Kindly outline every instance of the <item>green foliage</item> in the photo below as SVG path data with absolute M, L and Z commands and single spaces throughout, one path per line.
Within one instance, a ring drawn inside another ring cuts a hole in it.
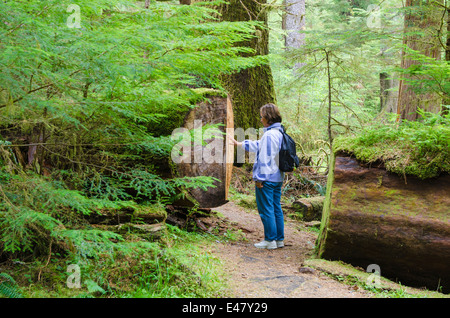
M 264 62 L 255 58 L 242 58 L 239 53 L 249 50 L 232 44 L 250 38 L 256 23 L 215 23 L 213 16 L 216 12 L 204 5 L 182 6 L 153 1 L 148 9 L 140 8 L 135 1 L 82 1 L 76 3 L 81 9 L 81 29 L 71 28 L 66 25 L 69 14 L 65 11 L 71 1 L 33 1 L 26 3 L 0 3 L 1 37 L 0 46 L 3 52 L 0 58 L 0 117 L 6 138 L 13 139 L 7 131 L 14 131 L 29 136 L 28 140 L 45 136 L 45 153 L 53 163 L 70 162 L 71 167 L 117 165 L 133 155 L 140 155 L 144 152 L 151 158 L 169 155 L 170 145 L 166 137 L 157 138 L 150 134 L 167 135 L 180 124 L 178 118 L 204 97 L 191 88 L 203 86 L 221 89 L 218 75 Z
M 420 94 L 432 92 L 437 93 L 441 97 L 448 100 L 450 97 L 450 61 L 432 58 L 421 53 L 404 46 L 405 53 L 406 53 L 405 57 L 414 61 L 412 65 L 406 69 L 402 68 L 395 68 L 395 71 L 401 74 L 403 80 L 405 80 L 412 88 L 416 93 Z
M 259 22 L 217 22 L 213 4 L 199 3 L 184 7 L 174 2 L 151 2 L 148 8 L 133 0 L 116 0 L 76 1 L 79 11 L 66 11 L 73 2 L 68 0 L 33 1 L 23 2 L 0 2 L 0 9 L 0 167 L 0 256 L 2 261 L 27 257 L 39 263 L 45 258 L 38 275 L 28 273 L 22 277 L 44 276 L 43 285 L 56 279 L 61 286 L 61 278 L 54 273 L 64 271 L 64 262 L 80 264 L 87 293 L 79 296 L 114 296 L 133 292 L 128 284 L 142 284 L 150 289 L 145 296 L 171 295 L 203 295 L 205 288 L 196 289 L 203 274 L 191 273 L 192 264 L 187 265 L 165 245 L 146 241 L 137 236 L 119 234 L 113 230 L 88 224 L 88 216 L 98 213 L 113 213 L 124 209 L 135 210 L 144 205 L 169 203 L 192 188 L 209 189 L 217 179 L 209 177 L 172 177 L 170 155 L 174 142 L 170 137 L 172 130 L 180 126 L 187 111 L 205 98 L 204 93 L 196 88 L 212 88 L 221 93 L 220 75 L 268 62 L 261 57 L 242 57 L 251 50 L 237 45 L 253 37 Z M 69 26 L 75 19 L 80 21 L 80 28 Z M 78 293 L 59 290 L 65 295 Z M 55 271 L 46 273 L 45 269 L 54 267 Z M 201 284 L 208 285 L 206 277 Z M 27 283 L 37 283 L 31 279 Z
M 281 109 L 291 133 L 301 147 L 303 153 L 319 162 L 324 160 L 329 152 L 328 119 L 329 96 L 331 96 L 331 111 L 330 126 L 331 138 L 357 130 L 371 122 L 380 110 L 380 98 L 379 93 L 380 73 L 390 71 L 393 66 L 400 64 L 398 44 L 400 38 L 391 36 L 402 29 L 402 19 L 393 19 L 398 13 L 399 4 L 393 1 L 385 1 L 380 5 L 380 27 L 371 25 L 368 21 L 372 14 L 366 1 L 333 1 L 309 1 L 306 10 L 306 17 L 315 17 L 306 19 L 305 29 L 300 32 L 305 34 L 305 43 L 299 48 L 284 49 L 283 32 L 272 32 L 272 45 L 271 50 L 278 98 Z
M 85 1 L 77 2 L 81 9 L 81 29 L 67 27 L 66 20 L 69 15 L 65 10 L 71 1 L 53 1 L 49 2 L 33 1 L 32 4 L 2 3 L 2 39 L 1 75 L 2 91 L 0 107 L 6 107 L 13 116 L 19 109 L 43 121 L 49 126 L 61 122 L 87 130 L 95 125 L 97 141 L 112 138 L 126 142 L 131 138 L 142 138 L 143 129 L 148 125 L 164 122 L 165 112 L 179 107 L 192 105 L 191 100 L 200 97 L 188 87 L 206 83 L 212 87 L 219 87 L 218 74 L 251 64 L 249 59 L 239 58 L 238 53 L 246 49 L 230 45 L 248 38 L 255 24 L 225 23 L 220 25 L 209 21 L 214 11 L 204 6 L 175 6 L 168 3 L 154 2 L 147 11 L 138 7 L 135 1 Z M 43 118 L 42 111 L 47 110 L 47 118 Z M 98 125 L 104 119 L 106 123 Z M 10 67 L 17 64 L 19 68 Z
M 337 139 L 334 148 L 335 152 L 343 151 L 354 155 L 358 159 L 367 163 L 382 162 L 387 170 L 402 175 L 412 175 L 424 179 L 438 176 L 443 172 L 450 172 L 450 115 L 442 116 L 435 114 L 420 111 L 421 119 L 417 121 L 405 121 L 398 123 L 375 125 L 366 128 L 354 135 L 343 137 Z
M 137 289 L 127 295 L 134 298 L 145 297 L 216 297 L 220 296 L 224 293 L 222 280 L 223 274 L 220 269 L 218 261 L 203 251 L 201 248 L 210 244 L 210 239 L 199 234 L 193 233 L 188 233 L 176 227 L 168 225 L 168 232 L 166 239 L 171 248 L 156 250 L 153 258 L 147 257 L 137 269 L 141 272 L 138 278 Z
M 5 273 L 0 273 L 0 296 L 6 297 L 9 298 L 21 298 L 23 297 L 14 279 L 9 275 Z

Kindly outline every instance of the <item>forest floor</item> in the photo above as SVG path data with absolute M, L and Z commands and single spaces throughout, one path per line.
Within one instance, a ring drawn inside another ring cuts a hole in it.
M 231 201 L 224 205 L 213 209 L 218 214 L 209 218 L 207 223 L 222 222 L 227 229 L 241 230 L 242 237 L 224 242 L 217 241 L 209 252 L 218 257 L 222 263 L 227 276 L 227 283 L 229 287 L 228 293 L 230 297 L 243 298 L 370 298 L 373 294 L 355 285 L 351 285 L 338 281 L 327 273 L 309 266 L 307 262 L 311 259 L 317 234 L 300 227 L 297 221 L 287 218 L 285 222 L 285 247 L 272 250 L 254 248 L 253 244 L 263 240 L 263 230 L 261 221 L 257 211 L 242 207 Z
M 205 226 L 229 237 L 229 239 L 219 240 L 209 246 L 207 252 L 218 258 L 222 264 L 227 288 L 224 297 L 243 298 L 398 298 L 448 298 L 449 296 L 436 292 L 402 285 L 381 276 L 375 277 L 364 269 L 340 262 L 314 258 L 315 243 L 318 236 L 318 230 L 313 224 L 291 217 L 287 201 L 282 201 L 285 218 L 285 247 L 273 250 L 259 249 L 253 246 L 264 238 L 263 226 L 257 210 L 253 189 L 254 185 L 251 181 L 251 169 L 235 168 L 232 183 L 233 190 L 228 203 L 212 209 L 211 216 L 201 219 Z M 298 198 L 301 194 L 311 196 L 319 195 L 313 187 L 300 185 L 299 180 L 290 179 L 290 189 L 298 189 L 286 195 Z M 303 173 L 308 179 L 314 180 L 313 184 L 326 184 L 326 178 L 320 175 Z

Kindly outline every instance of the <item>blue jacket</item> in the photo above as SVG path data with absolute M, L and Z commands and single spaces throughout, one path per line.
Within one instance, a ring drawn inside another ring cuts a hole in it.
M 243 140 L 242 147 L 245 151 L 256 152 L 256 158 L 253 167 L 253 180 L 258 181 L 283 182 L 284 178 L 284 172 L 281 172 L 278 167 L 278 163 L 276 162 L 277 156 L 281 147 L 282 138 L 282 134 L 279 130 L 281 127 L 281 123 L 275 123 L 270 126 L 263 129 L 264 133 L 261 139 L 256 141 L 248 140 Z

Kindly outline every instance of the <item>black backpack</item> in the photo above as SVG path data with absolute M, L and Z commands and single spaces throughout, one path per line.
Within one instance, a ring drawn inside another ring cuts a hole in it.
M 280 151 L 278 155 L 278 166 L 281 172 L 291 172 L 295 170 L 295 169 L 299 167 L 299 159 L 296 153 L 296 145 L 292 137 L 287 134 L 283 125 L 280 130 L 283 136 Z

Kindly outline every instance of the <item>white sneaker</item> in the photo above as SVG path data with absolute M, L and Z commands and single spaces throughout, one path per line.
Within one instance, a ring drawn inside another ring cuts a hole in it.
M 284 247 L 284 241 L 276 241 L 277 248 L 281 248 Z
M 265 240 L 259 243 L 254 244 L 255 247 L 263 249 L 265 248 L 268 249 L 275 249 L 277 248 L 277 244 L 276 241 L 265 241 Z

